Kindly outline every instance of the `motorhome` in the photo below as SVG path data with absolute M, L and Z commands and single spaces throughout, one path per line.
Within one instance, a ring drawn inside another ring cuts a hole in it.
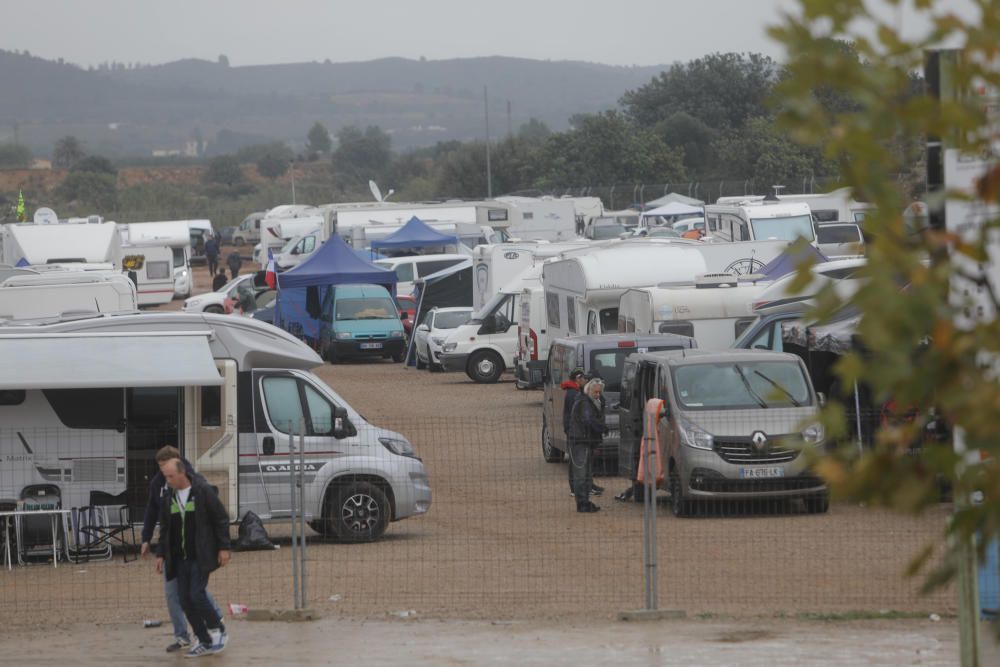
M 414 290 L 416 281 L 463 262 L 469 261 L 465 254 L 431 254 L 429 255 L 418 255 L 380 259 L 372 262 L 377 266 L 395 271 L 397 277 L 396 294 L 404 296 L 412 295 Z
M 204 219 L 195 219 L 184 221 L 189 227 L 190 245 L 192 252 L 191 261 L 205 262 L 205 244 L 209 237 L 218 237 L 210 220 Z
M 508 206 L 509 216 L 509 223 L 506 229 L 508 236 L 517 241 L 543 240 L 551 242 L 570 241 L 577 237 L 576 209 L 572 200 L 549 197 L 534 198 L 530 197 L 507 196 L 497 197 L 496 201 Z
M 245 217 L 236 229 L 233 235 L 233 241 L 234 245 L 239 246 L 250 244 L 255 244 L 261 240 L 261 223 L 267 213 L 263 212 L 254 212 Z
M 38 272 L 27 270 L 23 274 L 10 276 L 0 279 L 0 324 L 13 321 L 87 314 L 131 313 L 137 311 L 138 303 L 135 285 L 123 274 L 113 271 L 74 271 L 70 270 Z
M 57 224 L 11 223 L 0 226 L 0 263 L 18 266 L 53 264 L 110 264 L 116 271 L 121 269 L 122 246 L 118 226 L 113 222 L 84 222 L 61 222 Z
M 853 197 L 851 188 L 845 187 L 827 193 L 807 194 L 777 194 L 777 201 L 789 203 L 797 202 L 805 203 L 809 206 L 814 222 L 849 222 L 862 223 L 867 212 L 873 208 L 871 204 L 857 201 Z M 716 203 L 729 205 L 738 204 L 743 201 L 758 202 L 764 201 L 764 196 L 720 197 Z
M 252 259 L 263 266 L 267 263 L 268 251 L 275 255 L 280 254 L 285 246 L 292 240 L 303 235 L 310 234 L 324 226 L 324 216 L 320 213 L 310 215 L 304 215 L 300 217 L 275 218 L 269 217 L 261 221 L 261 241 L 255 246 Z M 328 238 L 321 232 L 317 240 L 322 241 Z
M 727 349 L 745 329 L 756 321 L 757 314 L 753 310 L 753 304 L 766 288 L 764 283 L 741 283 L 733 274 L 710 274 L 696 277 L 693 283 L 677 285 L 665 285 L 627 290 L 620 298 L 618 313 L 618 327 L 620 332 L 642 334 L 672 333 L 693 337 L 702 349 Z
M 287 270 L 299 265 L 320 247 L 324 241 L 321 226 L 315 226 L 310 231 L 294 237 L 281 247 L 280 251 L 273 255 L 278 270 Z
M 473 251 L 473 269 L 475 281 L 473 308 L 478 310 L 496 294 L 498 290 L 529 268 L 548 258 L 559 256 L 565 252 L 594 247 L 589 241 L 578 240 L 564 243 L 507 243 L 477 246 Z
M 705 210 L 705 217 L 707 225 L 707 235 L 714 241 L 740 242 L 772 239 L 776 240 L 793 241 L 802 238 L 815 245 L 815 234 L 809 204 L 764 201 L 760 202 L 744 201 L 738 203 L 706 205 Z
M 309 371 L 323 361 L 302 342 L 275 327 L 250 319 L 206 314 L 150 313 L 139 315 L 104 316 L 34 325 L 0 327 L 0 358 L 4 358 L 4 373 L 0 375 L 0 457 L 5 467 L 0 479 L 0 496 L 17 498 L 28 487 L 41 484 L 56 486 L 64 508 L 89 505 L 92 492 L 123 495 L 123 506 L 145 507 L 149 479 L 157 469 L 153 454 L 164 444 L 175 444 L 217 490 L 234 522 L 251 510 L 267 521 L 286 519 L 291 516 L 290 470 L 303 470 L 305 488 L 304 517 L 315 530 L 348 541 L 369 541 L 381 536 L 390 522 L 427 513 L 432 499 L 426 470 L 405 436 L 370 424 L 336 392 Z
M 192 253 L 190 227 L 187 221 L 160 221 L 119 224 L 123 248 L 123 255 L 143 255 L 146 268 L 152 263 L 155 273 L 151 276 L 148 268 L 139 270 L 139 291 L 141 304 L 165 303 L 175 298 L 188 298 L 193 290 L 193 277 L 190 266 Z M 161 269 L 163 253 L 155 253 L 154 249 L 169 249 L 169 269 L 172 290 L 168 291 Z

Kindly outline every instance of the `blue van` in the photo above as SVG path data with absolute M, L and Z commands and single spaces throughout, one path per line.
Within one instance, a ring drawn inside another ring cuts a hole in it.
M 399 317 L 398 308 L 385 287 L 372 284 L 337 285 L 328 289 L 323 302 L 320 320 L 320 356 L 333 363 L 349 358 L 362 358 L 385 357 L 400 363 L 404 358 L 406 349 L 403 326 Z

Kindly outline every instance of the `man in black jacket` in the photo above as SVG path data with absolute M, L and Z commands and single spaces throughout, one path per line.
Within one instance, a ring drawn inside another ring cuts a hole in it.
M 149 495 L 145 512 L 141 537 L 141 555 L 144 559 L 149 556 L 154 530 L 159 519 L 161 502 L 164 498 L 169 497 L 170 491 L 162 471 L 168 465 L 174 465 L 172 461 L 181 460 L 190 479 L 201 478 L 194 470 L 190 462 L 183 458 L 177 448 L 167 445 L 157 451 L 155 459 L 160 469 L 150 482 Z M 174 641 L 166 647 L 166 652 L 175 652 L 189 647 L 190 641 L 185 615 L 180 603 L 177 587 L 177 578 L 170 580 L 165 579 L 164 591 L 169 615 L 174 630 Z M 209 593 L 209 600 L 218 613 L 219 607 Z
M 592 468 L 594 454 L 607 430 L 604 419 L 603 382 L 599 379 L 592 379 L 584 387 L 581 395 L 574 404 L 571 415 L 569 457 L 575 498 L 578 512 L 589 513 L 597 512 L 601 509 L 588 499 L 592 488 Z
M 570 434 L 572 409 L 576 402 L 581 395 L 584 385 L 593 378 L 580 367 L 570 372 L 569 379 L 561 383 L 560 387 L 565 390 L 563 405 L 563 428 L 566 439 L 568 453 L 573 440 Z M 571 495 L 575 495 L 572 463 L 567 466 L 568 476 L 568 482 Z M 604 488 L 591 481 L 590 495 L 600 496 L 603 492 Z
M 160 504 L 161 539 L 157 546 L 157 572 L 165 572 L 168 580 L 176 578 L 181 605 L 198 641 L 185 656 L 196 657 L 222 651 L 228 639 L 221 618 L 207 597 L 207 586 L 210 573 L 228 564 L 230 558 L 229 521 L 227 511 L 213 489 L 202 479 L 189 477 L 183 464 L 178 458 L 167 463 L 162 471 L 171 492 Z

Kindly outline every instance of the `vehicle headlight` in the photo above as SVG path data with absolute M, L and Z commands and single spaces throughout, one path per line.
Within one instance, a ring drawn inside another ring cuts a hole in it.
M 678 422 L 681 436 L 684 443 L 690 447 L 705 450 L 713 450 L 713 436 L 692 422 L 681 417 Z
M 390 338 L 395 338 L 402 337 L 403 335 L 403 331 L 401 330 L 395 330 L 390 332 Z
M 807 444 L 818 445 L 824 441 L 825 437 L 825 430 L 822 423 L 814 423 L 803 430 L 801 434 L 803 439 Z
M 411 444 L 406 439 L 397 438 L 386 436 L 378 437 L 379 442 L 390 451 L 396 455 L 414 458 L 417 458 Z
M 181 272 L 181 277 L 186 277 L 188 276 L 188 272 L 186 269 Z
M 353 338 L 353 334 L 349 332 L 337 332 L 335 337 L 339 340 L 344 340 Z
M 457 342 L 450 342 L 444 344 L 442 348 L 443 352 L 448 353 L 454 351 L 457 347 Z
M 436 336 L 432 336 L 431 341 L 436 345 L 440 346 L 444 344 L 445 338 L 446 337 Z

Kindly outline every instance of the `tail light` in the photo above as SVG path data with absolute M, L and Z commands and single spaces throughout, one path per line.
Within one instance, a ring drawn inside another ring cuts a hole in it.
M 619 341 L 617 347 L 620 348 L 636 348 L 636 341 Z
M 535 331 L 529 328 L 529 348 L 530 358 L 533 362 L 538 360 L 538 346 L 537 335 Z
M 522 334 L 522 330 L 520 325 L 518 325 L 517 334 L 517 358 L 522 359 L 524 358 L 523 354 L 524 350 Z

